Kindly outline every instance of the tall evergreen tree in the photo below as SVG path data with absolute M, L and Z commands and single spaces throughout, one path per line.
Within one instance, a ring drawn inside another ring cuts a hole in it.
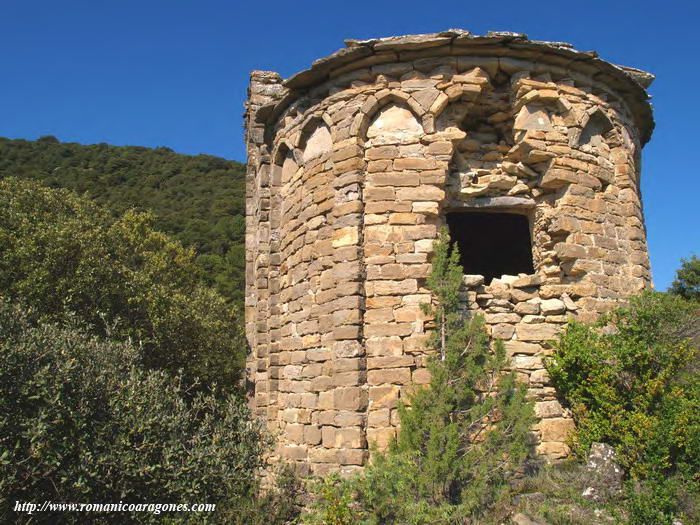
M 528 433 L 533 420 L 532 404 L 526 400 L 526 387 L 517 381 L 514 372 L 506 373 L 507 361 L 503 344 L 498 339 L 490 346 L 481 315 L 469 315 L 459 298 L 462 276 L 457 247 L 450 248 L 449 234 L 443 231 L 436 245 L 428 284 L 434 295 L 433 304 L 424 308 L 435 317 L 436 328 L 428 345 L 432 355 L 428 366 L 432 376 L 429 386 L 416 388 L 408 397 L 407 403 L 400 407 L 400 432 L 385 454 L 376 454 L 373 463 L 355 481 L 337 484 L 334 493 L 329 493 L 326 486 L 315 514 L 308 519 L 312 523 L 454 523 L 469 517 L 475 518 L 507 492 L 509 475 L 522 463 L 528 452 Z M 356 500 L 348 512 L 346 502 L 350 499 Z

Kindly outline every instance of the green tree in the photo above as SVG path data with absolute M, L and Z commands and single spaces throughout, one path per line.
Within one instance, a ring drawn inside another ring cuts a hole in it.
M 21 308 L 0 299 L 0 522 L 73 523 L 234 523 L 261 523 L 257 505 L 258 479 L 268 439 L 239 396 L 218 397 L 204 391 L 193 394 L 181 376 L 145 369 L 140 366 L 139 349 L 131 342 L 107 342 L 74 326 L 78 318 L 65 319 L 66 327 L 38 321 L 38 312 Z M 152 503 L 216 503 L 216 513 L 55 513 L 14 514 L 14 501 L 46 502 Z M 267 523 L 275 523 L 273 508 L 268 510 Z
M 672 283 L 669 289 L 670 292 L 690 300 L 700 301 L 700 258 L 694 255 L 687 259 L 681 259 L 681 268 L 676 271 L 676 278 Z
M 244 240 L 240 230 L 230 226 L 243 224 L 245 213 L 245 170 L 242 164 L 209 155 L 193 156 L 178 154 L 165 147 L 152 149 L 138 146 L 83 145 L 58 141 L 55 137 L 47 136 L 35 141 L 0 139 L 0 178 L 11 176 L 38 181 L 50 187 L 70 189 L 80 194 L 85 194 L 116 217 L 131 208 L 153 214 L 153 226 L 195 250 L 197 255 L 224 258 L 231 249 L 243 248 Z M 230 301 L 242 308 L 244 293 L 244 260 L 238 259 L 233 263 L 236 267 L 233 272 L 225 265 L 217 266 L 225 273 L 206 276 L 211 284 Z
M 469 517 L 476 518 L 507 492 L 509 475 L 518 468 L 528 453 L 528 433 L 533 420 L 532 404 L 526 400 L 526 387 L 516 381 L 515 373 L 502 373 L 507 364 L 503 343 L 496 341 L 491 350 L 481 316 L 470 317 L 460 304 L 459 293 L 462 272 L 456 247 L 450 251 L 448 234 L 444 230 L 435 248 L 428 284 L 434 295 L 434 305 L 424 307 L 435 316 L 436 329 L 429 345 L 433 355 L 429 363 L 431 379 L 428 387 L 416 388 L 405 405 L 400 407 L 400 432 L 385 454 L 376 454 L 372 464 L 358 478 L 346 483 L 329 482 L 323 485 L 315 510 L 307 519 L 311 523 L 320 523 L 334 517 L 336 523 L 451 523 Z M 355 501 L 351 504 L 343 504 L 350 499 Z
M 75 313 L 94 333 L 120 340 L 130 340 L 138 347 L 140 359 L 146 366 L 176 373 L 181 369 L 188 383 L 199 381 L 208 388 L 217 383 L 226 390 L 234 387 L 240 379 L 245 357 L 245 346 L 236 309 L 227 304 L 224 298 L 202 284 L 202 277 L 192 249 L 183 248 L 178 242 L 154 230 L 152 215 L 128 211 L 116 219 L 93 203 L 68 191 L 44 188 L 35 182 L 8 179 L 0 181 L 0 294 L 34 308 L 49 319 L 58 320 L 70 312 Z

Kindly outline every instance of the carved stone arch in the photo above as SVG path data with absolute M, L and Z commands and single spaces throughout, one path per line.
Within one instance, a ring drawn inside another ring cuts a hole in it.
M 272 187 L 279 187 L 289 181 L 291 177 L 295 174 L 300 164 L 295 149 L 289 145 L 288 141 L 281 139 L 277 144 L 272 156 L 273 160 L 272 171 Z
M 448 128 L 453 127 L 458 127 L 471 109 L 486 92 L 483 85 L 480 85 L 478 94 L 474 92 L 474 84 L 458 84 L 451 85 L 445 92 L 446 97 L 433 114 L 437 131 L 443 131 Z
M 556 123 L 555 115 L 560 116 L 560 125 L 574 125 L 576 120 L 571 104 L 554 90 L 547 89 L 543 92 L 535 90 L 529 92 L 517 102 L 514 108 L 515 114 L 514 128 L 515 132 L 538 131 L 550 131 Z
M 302 124 L 298 148 L 300 151 L 302 162 L 306 162 L 332 151 L 333 144 L 330 127 L 327 120 L 322 116 L 312 115 Z
M 605 141 L 605 137 L 608 133 L 613 132 L 617 133 L 615 126 L 607 114 L 598 107 L 596 107 L 586 112 L 581 122 L 581 128 L 571 136 L 571 146 L 587 149 L 600 147 Z
M 423 117 L 425 116 L 425 110 L 407 94 L 398 90 L 385 90 L 368 101 L 368 107 L 364 108 L 358 123 L 359 124 L 350 131 L 363 141 L 368 141 L 368 132 L 370 127 L 381 113 L 391 106 L 402 108 L 409 112 L 421 128 L 420 133 L 424 133 Z
M 440 113 L 435 116 L 436 121 L 436 131 L 443 132 L 452 128 L 459 130 L 468 113 L 474 105 L 474 101 L 468 101 L 456 100 L 446 105 L 446 106 Z

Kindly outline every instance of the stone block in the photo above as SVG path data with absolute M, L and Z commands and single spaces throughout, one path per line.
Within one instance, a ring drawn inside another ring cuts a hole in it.
M 510 356 L 517 354 L 534 355 L 540 354 L 542 351 L 542 347 L 538 344 L 529 343 L 522 341 L 514 340 L 512 341 L 506 341 L 504 344 L 507 354 Z
M 382 386 L 373 386 L 369 388 L 369 405 L 371 410 L 376 410 L 382 408 L 395 408 L 399 399 L 400 387 L 393 385 L 384 385 Z
M 545 278 L 539 274 L 520 276 L 511 284 L 515 288 L 527 288 L 539 286 L 545 282 Z
M 307 446 L 303 445 L 286 445 L 280 448 L 280 455 L 284 458 L 288 460 L 304 461 L 308 459 L 309 455 Z
M 361 387 L 343 387 L 341 388 L 336 388 L 333 392 L 333 408 L 340 410 L 363 410 L 367 405 L 367 391 Z
M 563 416 L 564 410 L 559 401 L 552 400 L 550 401 L 542 401 L 536 402 L 534 408 L 535 412 L 535 416 L 539 418 L 553 418 Z
M 338 463 L 342 465 L 364 465 L 368 457 L 368 451 L 361 449 L 344 449 L 342 450 L 338 450 L 335 456 Z
M 367 159 L 371 160 L 388 159 L 395 159 L 398 155 L 398 150 L 397 146 L 393 145 L 385 145 L 383 146 L 373 147 L 366 150 L 366 155 Z
M 574 244 L 568 243 L 559 243 L 555 245 L 555 251 L 560 260 L 565 261 L 581 258 L 585 258 L 587 254 L 586 249 L 582 246 Z
M 550 460 L 559 460 L 568 457 L 571 451 L 566 444 L 559 442 L 543 442 L 538 445 L 536 449 L 537 454 L 547 458 Z
M 520 315 L 513 313 L 487 313 L 484 315 L 486 324 L 512 323 L 518 323 L 520 320 Z
M 371 185 L 377 187 L 385 187 L 389 186 L 394 187 L 415 187 L 419 185 L 420 181 L 419 176 L 413 173 L 393 172 L 381 172 L 371 174 L 368 179 Z
M 554 419 L 544 419 L 537 425 L 541 433 L 541 440 L 544 442 L 548 441 L 559 442 L 565 442 L 569 434 L 575 427 L 573 420 L 568 418 L 556 418 Z
M 286 437 L 290 442 L 295 443 L 305 443 L 304 432 L 306 425 L 300 424 L 287 424 L 284 429 Z
M 387 428 L 367 428 L 367 441 L 375 446 L 380 451 L 386 450 L 386 449 L 391 441 L 396 435 L 396 429 L 392 427 Z
M 542 360 L 539 356 L 519 355 L 514 355 L 511 360 L 514 367 L 521 370 L 534 370 L 542 368 Z
M 426 170 L 435 169 L 437 166 L 434 159 L 418 157 L 409 157 L 405 158 L 399 158 L 395 159 L 393 164 L 395 170 Z
M 414 330 L 413 324 L 407 323 L 382 323 L 378 324 L 366 325 L 364 329 L 364 335 L 367 337 L 379 337 L 402 336 L 410 335 Z
M 368 371 L 367 376 L 367 381 L 369 385 L 378 385 L 387 383 L 396 384 L 408 384 L 411 380 L 411 373 L 410 368 L 400 368 L 372 370 Z
M 364 377 L 364 372 L 360 371 L 347 371 L 345 372 L 338 372 L 334 374 L 332 378 L 332 382 L 333 386 L 353 386 L 361 384 Z
M 555 315 L 560 314 L 566 311 L 566 306 L 564 302 L 559 299 L 548 299 L 544 300 L 540 303 L 541 313 L 544 315 Z
M 430 185 L 423 185 L 415 187 L 402 187 L 396 189 L 396 198 L 401 201 L 419 201 L 423 202 L 428 201 L 439 201 L 443 200 L 445 196 L 445 192 L 443 189 Z
M 403 355 L 401 356 L 386 356 L 370 358 L 367 359 L 367 370 L 388 368 L 409 367 L 414 365 L 415 361 L 415 356 Z
M 541 385 L 548 384 L 550 380 L 549 376 L 547 371 L 543 369 L 533 371 L 530 375 L 530 383 L 534 385 Z
M 545 341 L 558 338 L 559 332 L 559 326 L 542 323 L 538 323 L 536 324 L 520 324 L 516 326 L 516 335 L 519 341 Z
M 511 338 L 515 331 L 515 327 L 511 324 L 498 324 L 491 326 L 491 337 L 507 340 Z
M 533 302 L 520 302 L 514 306 L 514 312 L 515 312 L 521 315 L 538 315 L 540 312 L 540 308 L 539 303 Z
M 321 430 L 318 426 L 314 425 L 304 425 L 304 442 L 309 445 L 317 445 L 321 443 L 322 438 L 322 434 Z
M 420 368 L 412 371 L 412 382 L 416 384 L 429 384 L 431 380 L 431 375 L 428 369 L 424 368 Z
M 359 341 L 349 340 L 345 340 L 341 341 L 333 342 L 333 352 L 336 358 L 350 358 L 360 356 L 364 354 L 364 350 L 362 346 Z

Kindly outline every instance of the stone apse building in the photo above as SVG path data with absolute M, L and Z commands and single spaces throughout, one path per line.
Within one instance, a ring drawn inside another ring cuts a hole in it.
M 433 242 L 444 225 L 462 251 L 465 307 L 483 312 L 491 336 L 504 339 L 510 358 L 536 401 L 536 451 L 552 459 L 568 453 L 564 440 L 572 424 L 551 388 L 542 360 L 569 317 L 589 321 L 651 283 L 639 187 L 640 154 L 654 127 L 646 89 L 653 75 L 600 60 L 595 52 L 580 52 L 565 43 L 528 40 L 526 35 L 500 31 L 477 37 L 459 29 L 440 33 L 345 42 L 347 47 L 314 62 L 311 68 L 283 81 L 276 72 L 252 72 L 245 120 L 247 147 L 246 327 L 251 353 L 248 364 L 255 410 L 279 436 L 277 455 L 315 473 L 357 470 L 367 459 L 371 442 L 381 447 L 395 434 L 398 422 L 396 407 L 411 385 L 428 383 L 424 342 L 430 324 L 419 307 L 431 298 L 426 286 Z

